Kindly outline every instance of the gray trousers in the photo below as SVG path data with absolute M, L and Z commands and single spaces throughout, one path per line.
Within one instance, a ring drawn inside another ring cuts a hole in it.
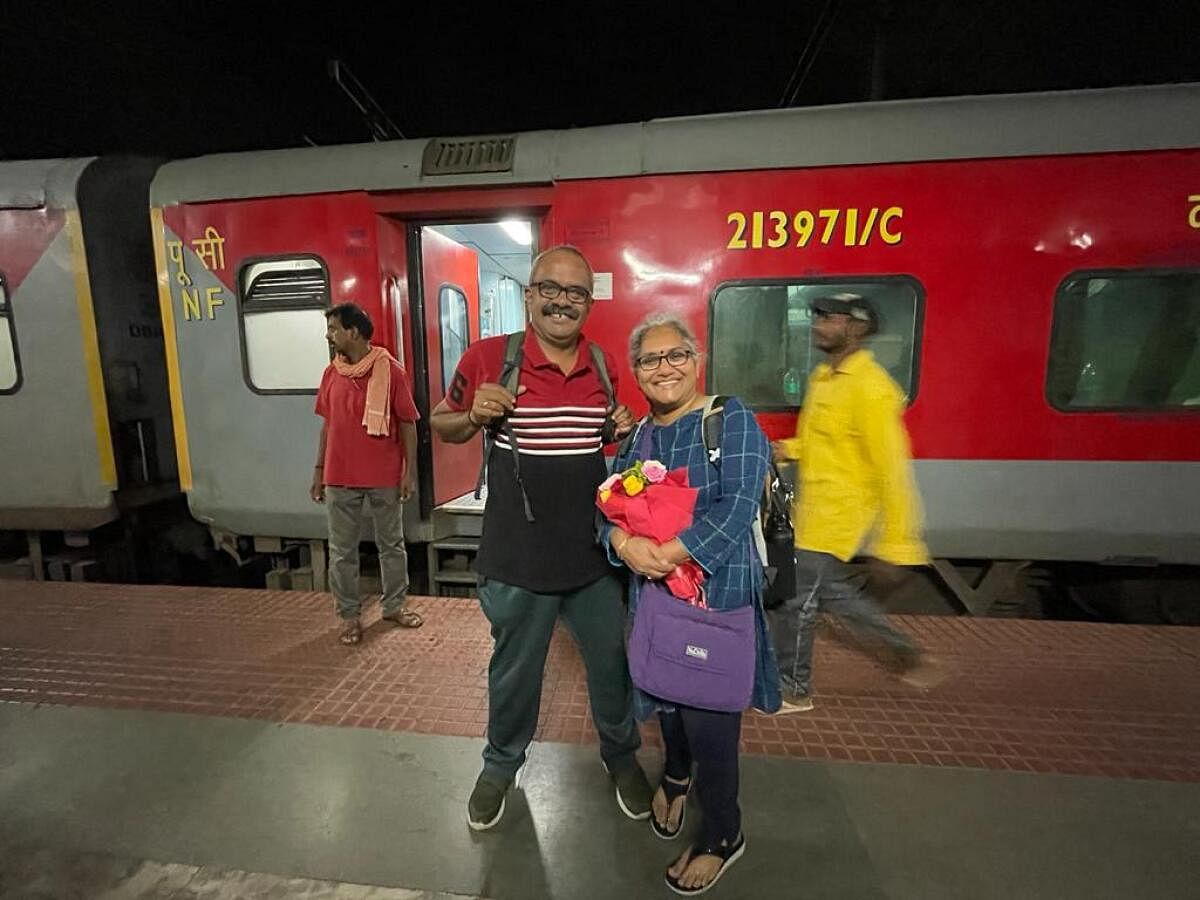
M 349 619 L 359 616 L 362 601 L 359 592 L 359 542 L 364 520 L 368 515 L 374 522 L 375 540 L 379 553 L 383 590 L 382 607 L 384 615 L 395 614 L 403 607 L 408 589 L 407 555 L 403 531 L 403 504 L 399 501 L 399 488 L 358 488 L 326 487 L 326 498 L 329 532 L 329 568 L 330 588 L 335 597 L 339 616 Z
M 865 593 L 866 577 L 831 554 L 799 549 L 795 550 L 796 594 L 781 607 L 768 614 L 785 696 L 808 695 L 812 689 L 812 656 L 817 613 L 821 611 L 833 614 L 856 640 L 882 649 L 890 655 L 893 666 L 902 670 L 910 668 L 919 661 L 920 650 L 909 637 L 889 624 L 881 607 Z

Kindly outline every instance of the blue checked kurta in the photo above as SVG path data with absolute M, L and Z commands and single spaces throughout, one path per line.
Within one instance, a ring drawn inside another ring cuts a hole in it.
M 703 409 L 693 410 L 668 426 L 654 426 L 650 458 L 660 460 L 669 471 L 686 466 L 690 485 L 699 489 L 692 525 L 678 536 L 694 560 L 706 571 L 706 600 L 711 609 L 726 610 L 754 604 L 757 614 L 757 661 L 752 706 L 772 713 L 779 708 L 781 699 L 777 666 L 761 602 L 764 573 L 753 538 L 752 523 L 758 514 L 770 458 L 770 444 L 750 411 L 736 398 L 728 398 L 724 407 L 719 466 L 709 462 L 701 429 Z M 641 720 L 667 705 L 635 689 L 635 711 Z M 613 472 L 628 468 L 638 457 L 638 434 L 614 460 Z M 599 535 L 614 565 L 622 565 L 608 541 L 613 527 L 604 521 Z M 640 577 L 630 577 L 630 618 L 635 615 Z

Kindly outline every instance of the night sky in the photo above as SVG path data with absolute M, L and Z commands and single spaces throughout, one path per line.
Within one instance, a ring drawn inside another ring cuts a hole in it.
M 929 0 L 796 0 L 769 3 L 635 2 L 538 7 L 517 3 L 337 3 L 311 14 L 299 3 L 73 3 L 5 0 L 0 6 L 0 158 L 13 159 L 127 152 L 179 157 L 217 151 L 353 142 L 370 139 L 364 121 L 326 74 L 327 59 L 339 58 L 350 68 L 407 137 L 561 128 L 778 106 L 810 38 L 816 51 L 793 106 L 865 101 L 871 94 L 876 24 L 882 22 L 882 76 L 874 87 L 887 99 L 911 97 L 1200 81 L 1200 3 Z

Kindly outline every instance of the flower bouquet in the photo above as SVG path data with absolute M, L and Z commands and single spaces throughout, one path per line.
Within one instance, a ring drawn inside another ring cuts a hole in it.
M 622 472 L 614 473 L 598 487 L 596 504 L 610 522 L 632 536 L 644 537 L 661 544 L 669 542 L 691 525 L 698 490 L 689 486 L 686 467 L 668 471 L 660 461 L 652 460 L 639 460 Z M 705 577 L 703 571 L 695 561 L 687 560 L 672 571 L 663 582 L 672 595 L 695 606 L 706 607 L 701 586 Z

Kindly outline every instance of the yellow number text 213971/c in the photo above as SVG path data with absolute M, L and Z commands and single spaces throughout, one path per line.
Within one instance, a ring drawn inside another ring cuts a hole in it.
M 864 247 L 877 240 L 889 245 L 899 244 L 903 237 L 901 226 L 903 207 L 892 206 L 884 208 L 821 208 L 814 210 L 803 209 L 793 213 L 781 210 L 741 212 L 733 211 L 728 214 L 727 223 L 733 230 L 726 246 L 729 250 L 801 248 L 817 244 L 825 245 L 838 244 L 847 247 Z

